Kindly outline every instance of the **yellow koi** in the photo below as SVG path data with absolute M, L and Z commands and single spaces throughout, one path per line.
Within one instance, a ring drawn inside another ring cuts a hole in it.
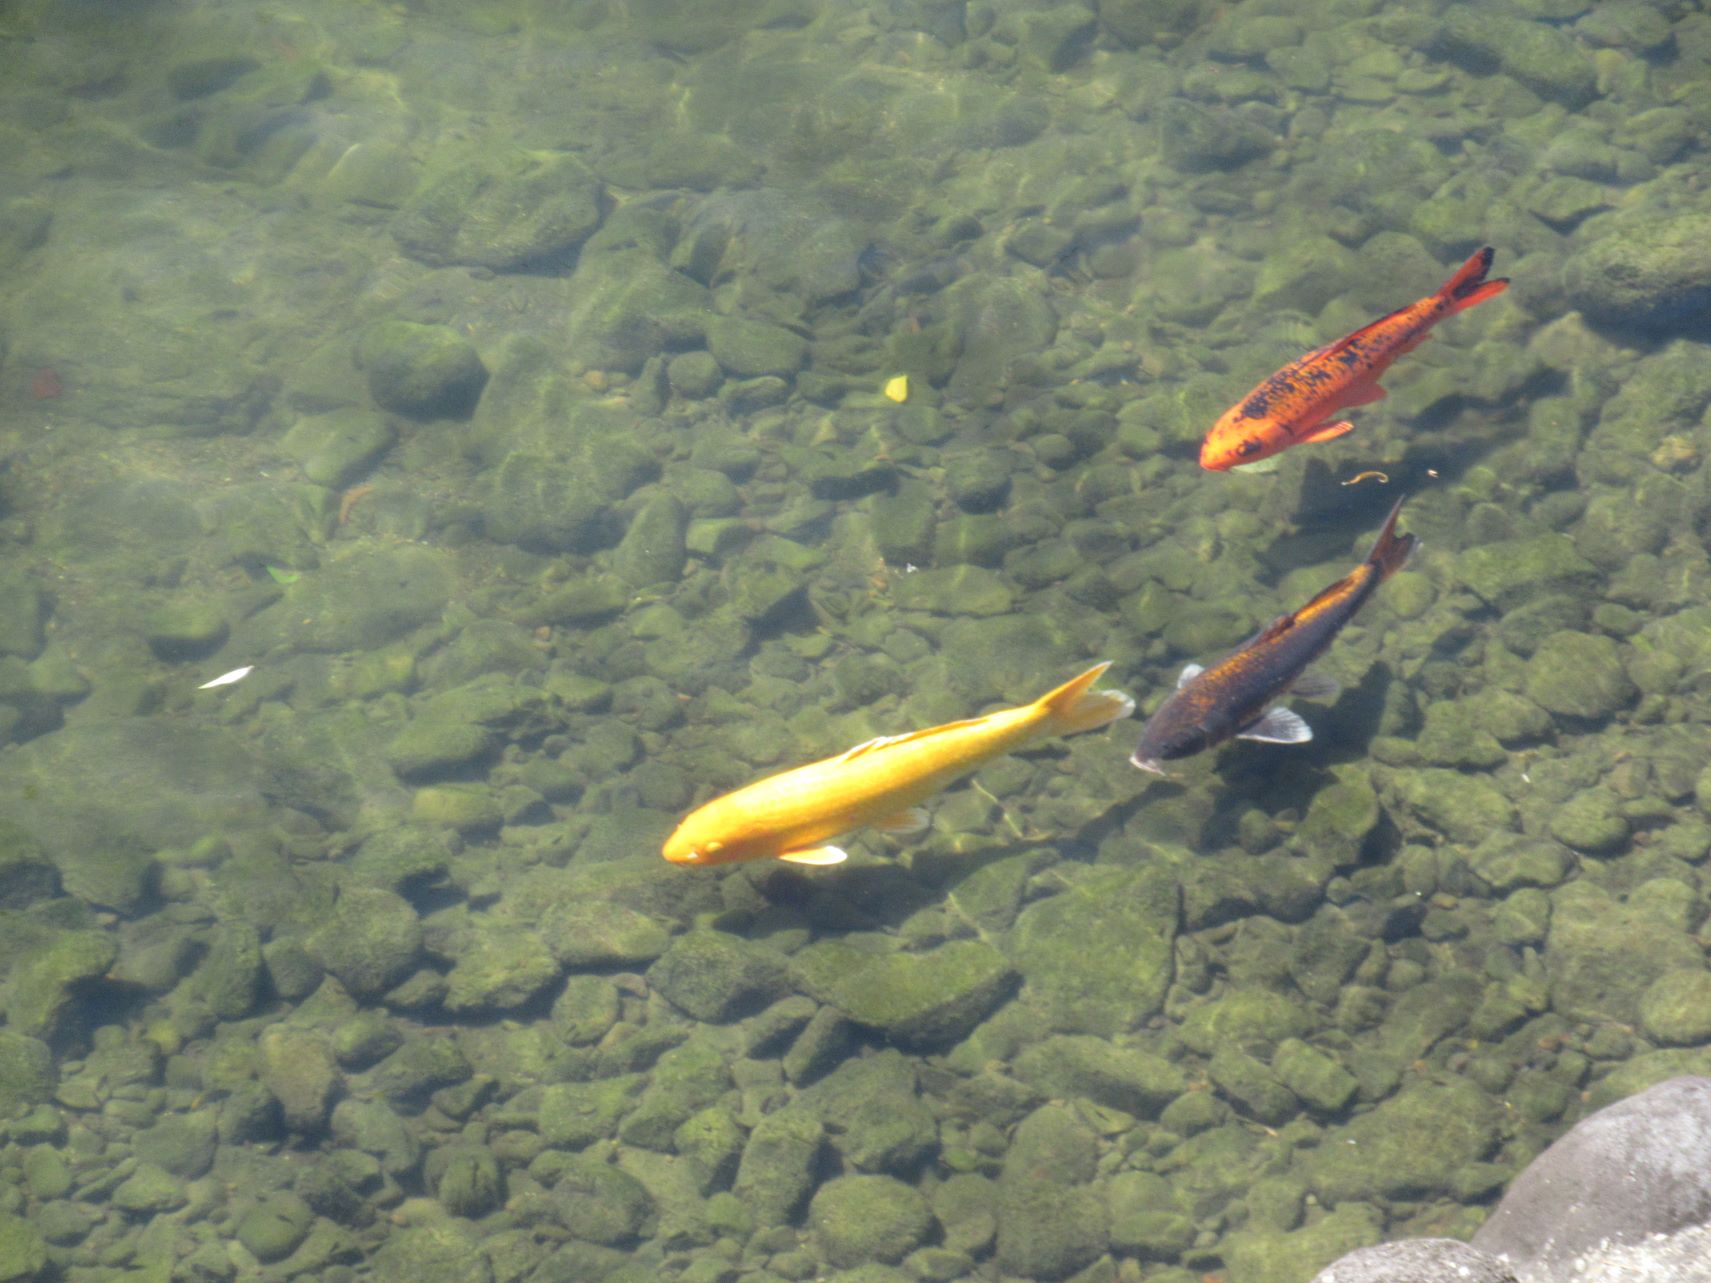
M 829 840 L 862 827 L 876 827 L 899 834 L 924 830 L 928 819 L 919 804 L 991 759 L 1041 739 L 1097 729 L 1133 713 L 1134 701 L 1120 691 L 1091 689 L 1110 664 L 1102 663 L 1027 705 L 900 735 L 873 739 L 827 759 L 770 776 L 708 802 L 684 819 L 666 842 L 662 854 L 673 863 L 701 866 L 774 858 L 807 865 L 832 865 L 848 857 Z

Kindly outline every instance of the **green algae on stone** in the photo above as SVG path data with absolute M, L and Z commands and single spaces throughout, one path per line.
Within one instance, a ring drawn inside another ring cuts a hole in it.
M 591 1083 L 553 1083 L 541 1090 L 535 1124 L 543 1140 L 556 1147 L 578 1149 L 615 1134 L 619 1121 L 629 1110 L 646 1083 L 642 1075 L 619 1075 Z
M 477 931 L 466 947 L 460 950 L 447 978 L 446 1009 L 455 1014 L 494 1014 L 527 1005 L 560 975 L 559 964 L 536 932 L 519 928 L 491 927 Z
M 0 1111 L 9 1116 L 25 1105 L 46 1101 L 52 1097 L 57 1077 L 52 1053 L 46 1043 L 11 1028 L 0 1028 Z
M 652 961 L 664 953 L 670 942 L 670 933 L 653 918 L 614 903 L 560 901 L 548 907 L 537 928 L 543 941 L 562 965 L 574 969 L 632 968 Z
M 1542 96 L 1572 107 L 1582 106 L 1597 95 L 1597 75 L 1592 60 L 1568 34 L 1551 26 L 1471 4 L 1452 4 L 1445 12 L 1434 51 L 1479 72 L 1497 68 Z
M 369 410 L 348 408 L 299 418 L 280 440 L 280 447 L 300 464 L 307 479 L 317 484 L 337 488 L 347 486 L 393 444 L 397 434 L 384 416 Z
M 814 1175 L 825 1137 L 821 1122 L 805 1109 L 787 1107 L 764 1116 L 753 1128 L 742 1153 L 732 1191 L 752 1209 L 758 1224 L 779 1224 L 789 1221 L 815 1184 Z
M 404 780 L 421 780 L 437 778 L 476 764 L 486 758 L 494 746 L 495 736 L 487 727 L 437 718 L 416 718 L 407 723 L 389 742 L 384 751 L 387 762 Z
M 307 1235 L 315 1215 L 301 1197 L 291 1192 L 278 1192 L 270 1195 L 239 1218 L 234 1231 L 237 1239 L 257 1259 L 266 1262 L 282 1260 L 296 1249 Z
M 939 1139 L 937 1121 L 927 1101 L 922 1099 L 915 1065 L 896 1049 L 889 1048 L 874 1055 L 849 1059 L 799 1095 L 800 1105 L 818 1115 L 827 1130 L 828 1142 L 847 1166 L 859 1171 L 912 1175 L 935 1150 Z
M 1187 1090 L 1186 1076 L 1176 1064 L 1152 1052 L 1113 1045 L 1108 1040 L 1087 1035 L 1056 1035 L 1026 1048 L 1015 1058 L 1016 1077 L 1050 1096 L 1068 1098 L 1079 1097 L 1144 1118 L 1151 1117 Z
M 136 1165 L 129 1174 L 112 1192 L 112 1203 L 124 1212 L 135 1215 L 148 1215 L 172 1211 L 185 1205 L 188 1195 L 183 1182 L 163 1169 L 145 1161 Z
M 1637 207 L 1592 219 L 1580 230 L 1586 244 L 1565 260 L 1562 282 L 1570 303 L 1596 325 L 1662 335 L 1691 331 L 1711 304 L 1711 215 L 1689 210 L 1668 211 Z
M 1525 671 L 1526 696 L 1553 714 L 1598 721 L 1612 716 L 1634 698 L 1634 686 L 1626 673 L 1619 644 L 1607 636 L 1564 630 L 1547 637 L 1528 660 Z
M 800 984 L 813 996 L 840 1009 L 857 1023 L 878 1030 L 902 1045 L 924 1048 L 941 1047 L 960 1039 L 1004 1001 L 1015 985 L 1015 972 L 1001 953 L 981 941 L 955 941 L 920 952 L 865 953 L 832 941 L 816 944 L 795 956 Z
M 371 397 L 383 408 L 417 419 L 470 417 L 489 378 L 488 372 L 472 344 L 450 327 L 420 324 L 401 320 L 387 320 L 369 326 L 356 344 L 356 360 L 366 374 Z
M 1511 830 L 1516 826 L 1517 813 L 1513 804 L 1495 784 L 1485 777 L 1438 768 L 1428 768 L 1397 775 L 1394 785 L 1405 805 L 1425 824 L 1459 842 L 1478 842 L 1497 830 Z
M 1241 1115 L 1269 1125 L 1281 1125 L 1299 1111 L 1299 1102 L 1292 1091 L 1283 1085 L 1264 1062 L 1234 1047 L 1225 1046 L 1215 1050 L 1207 1066 L 1207 1076 L 1223 1097 L 1232 1103 Z
M 1532 595 L 1548 591 L 1573 591 L 1593 581 L 1597 568 L 1577 551 L 1571 538 L 1562 534 L 1549 534 L 1530 538 L 1500 541 L 1467 549 L 1457 557 L 1457 577 L 1490 605 L 1508 608 Z
M 311 955 L 357 999 L 376 998 L 413 970 L 422 944 L 421 925 L 411 904 L 393 892 L 378 888 L 354 886 L 344 889 L 330 918 L 304 942 Z
M 9 1032 L 29 1039 L 54 1037 L 90 982 L 106 974 L 118 957 L 118 945 L 110 934 L 93 930 L 45 931 L 12 963 L 0 1002 L 4 1007 Z M 20 1044 L 20 1054 L 28 1050 Z
M 808 1209 L 808 1223 L 828 1262 L 842 1269 L 873 1261 L 896 1263 L 923 1241 L 934 1221 L 923 1196 L 914 1187 L 888 1176 L 856 1174 L 837 1177 L 818 1188 Z
M 393 234 L 408 254 L 432 265 L 467 264 L 502 272 L 557 267 L 600 226 L 602 193 L 599 182 L 576 157 L 562 154 L 546 157 L 519 150 L 508 153 L 461 156 L 438 177 L 430 179 L 393 224 Z
M 1320 1114 L 1334 1114 L 1340 1112 L 1354 1096 L 1358 1086 L 1357 1080 L 1329 1054 L 1297 1039 L 1287 1039 L 1279 1044 L 1271 1060 L 1271 1067 L 1280 1082 L 1311 1109 Z
M 1227 108 L 1205 106 L 1185 98 L 1171 98 L 1159 106 L 1158 113 L 1161 155 L 1170 166 L 1186 173 L 1202 173 L 1234 169 L 1269 153 L 1274 144 L 1272 134 L 1250 116 Z
M 1197 1232 L 1193 1221 L 1176 1202 L 1169 1182 L 1157 1173 L 1126 1170 L 1113 1177 L 1106 1186 L 1110 1210 L 1110 1241 L 1113 1248 L 1149 1261 L 1175 1259 L 1192 1244 Z
M 672 494 L 657 494 L 646 502 L 637 513 L 613 554 L 612 568 L 619 578 L 634 588 L 645 588 L 661 584 L 675 584 L 682 574 L 686 559 L 685 533 L 687 526 L 687 514 L 683 504 Z
M 1562 845 L 1544 838 L 1512 833 L 1497 833 L 1489 836 L 1468 851 L 1465 858 L 1471 871 L 1495 890 L 1504 894 L 1525 887 L 1551 888 L 1562 883 L 1573 870 L 1574 862 Z
M 594 368 L 638 372 L 646 360 L 669 345 L 689 347 L 704 341 L 711 296 L 701 284 L 669 268 L 644 249 L 618 249 L 600 253 L 583 252 L 571 281 L 572 291 L 568 319 L 572 351 L 581 364 Z
M 462 1083 L 471 1076 L 471 1067 L 457 1042 L 451 1037 L 406 1041 L 370 1071 L 369 1082 L 389 1101 L 402 1107 L 417 1107 L 437 1089 Z
M 1642 996 L 1639 1009 L 1642 1026 L 1647 1034 L 1657 1042 L 1670 1046 L 1698 1046 L 1711 1040 L 1711 973 L 1701 967 L 1666 971 L 1650 984 Z
M 648 1085 L 620 1126 L 619 1138 L 626 1143 L 662 1151 L 669 1148 L 677 1130 L 691 1115 L 719 1100 L 731 1086 L 731 1075 L 726 1063 L 729 1050 L 702 1036 L 666 1051 L 653 1066 Z
M 361 652 L 381 647 L 420 625 L 439 617 L 453 588 L 449 558 L 442 553 L 415 546 L 355 549 L 292 585 L 279 604 L 261 612 L 233 635 L 239 640 L 282 642 L 321 652 Z
M 1356 1249 L 1381 1242 L 1385 1232 L 1376 1209 L 1363 1204 L 1336 1207 L 1320 1219 L 1305 1227 L 1281 1232 L 1245 1227 L 1227 1235 L 1220 1241 L 1220 1252 L 1233 1277 L 1248 1283 L 1295 1283 L 1299 1280 L 1320 1277 L 1316 1272 Z
M 324 1129 L 333 1103 L 344 1084 L 330 1041 L 319 1032 L 274 1025 L 263 1033 L 260 1044 L 263 1058 L 262 1081 L 279 1104 L 287 1128 L 301 1135 L 317 1135 Z
M 144 622 L 145 638 L 156 657 L 169 662 L 181 662 L 202 658 L 216 651 L 226 640 L 229 630 L 225 612 L 218 603 L 206 601 L 182 601 L 161 606 L 149 612 Z
M 734 1175 L 745 1142 L 745 1133 L 729 1109 L 721 1105 L 713 1105 L 692 1114 L 677 1127 L 672 1138 L 672 1151 L 690 1162 L 696 1170 L 701 1190 L 704 1195 L 728 1184 Z
M 368 1264 L 377 1283 L 492 1283 L 494 1275 L 480 1235 L 455 1221 L 442 1219 L 403 1228 L 386 1235 Z
M 649 982 L 671 1003 L 698 1020 L 723 1023 L 758 1009 L 781 995 L 786 989 L 787 968 L 783 957 L 769 947 L 705 928 L 678 937 L 648 970 Z
M 424 1165 L 424 1175 L 430 1188 L 445 1210 L 456 1216 L 477 1219 L 496 1209 L 502 1201 L 504 1185 L 498 1162 L 489 1147 L 473 1144 L 455 1144 L 438 1147 L 430 1153 Z
M 1293 842 L 1310 856 L 1344 865 L 1357 861 L 1368 839 L 1380 823 L 1381 811 L 1377 794 L 1361 771 L 1341 772 L 1341 779 L 1315 793 Z
M 1630 894 L 1626 902 L 1618 902 L 1606 891 L 1582 879 L 1567 883 L 1552 894 L 1552 908 L 1545 950 L 1552 1008 L 1571 1020 L 1611 1020 L 1630 1025 L 1639 1021 L 1641 1000 L 1653 982 L 1673 971 L 1703 967 L 1703 954 L 1687 932 L 1678 910 L 1680 883 L 1649 882 Z
M 1620 851 L 1627 843 L 1631 827 L 1620 811 L 1621 800 L 1610 788 L 1596 787 L 1576 791 L 1552 812 L 1549 825 L 1551 835 L 1569 847 L 1587 854 L 1608 856 Z
M 441 825 L 461 833 L 475 833 L 491 831 L 499 828 L 505 817 L 493 790 L 484 785 L 452 782 L 425 786 L 417 789 L 411 799 L 410 817 L 414 822 L 430 825 Z
M 1443 1194 L 1459 1168 L 1484 1157 L 1498 1131 L 1501 1108 L 1470 1082 L 1455 1081 L 1414 1085 L 1330 1132 L 1306 1164 L 1309 1182 L 1320 1199 L 1335 1204 L 1382 1198 L 1419 1198 Z
M 1309 1016 L 1299 1003 L 1281 994 L 1259 988 L 1231 988 L 1211 1002 L 1197 1004 L 1184 1018 L 1179 1032 L 1185 1045 L 1208 1056 L 1225 1046 L 1260 1051 L 1274 1047 L 1286 1040 L 1304 1036 L 1310 1028 Z
M 1068 890 L 1025 907 L 1011 933 L 1010 945 L 1015 963 L 1025 982 L 1024 997 L 1048 1010 L 1055 1027 L 1066 1032 L 1109 1035 L 1134 1026 L 1161 1007 L 1174 972 L 1174 950 L 1181 896 L 1174 876 L 1159 870 L 1098 870 Z

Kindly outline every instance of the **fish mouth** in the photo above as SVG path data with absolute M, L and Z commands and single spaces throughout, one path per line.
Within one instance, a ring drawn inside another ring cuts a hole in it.
M 1167 779 L 1166 773 L 1160 764 L 1156 759 L 1145 757 L 1138 752 L 1131 757 L 1131 764 L 1142 770 L 1159 776 Z

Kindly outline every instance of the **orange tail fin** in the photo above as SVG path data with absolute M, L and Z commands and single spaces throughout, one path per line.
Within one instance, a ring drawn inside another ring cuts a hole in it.
M 1038 702 L 1047 714 L 1045 734 L 1065 735 L 1099 728 L 1132 714 L 1135 707 L 1133 700 L 1126 694 L 1113 690 L 1091 690 L 1092 686 L 1111 665 L 1108 661 L 1092 668 L 1043 696 Z
M 1396 535 L 1395 526 L 1406 496 L 1402 496 L 1393 506 L 1365 562 L 1378 570 L 1381 582 L 1404 567 L 1417 549 L 1420 541 L 1412 534 Z
M 1504 291 L 1509 283 L 1507 278 L 1486 279 L 1495 254 L 1494 247 L 1486 246 L 1475 252 L 1436 293 L 1451 304 L 1446 314 L 1453 314 L 1471 307 Z

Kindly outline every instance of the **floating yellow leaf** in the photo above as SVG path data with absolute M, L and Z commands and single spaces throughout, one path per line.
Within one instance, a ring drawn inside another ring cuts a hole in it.
M 897 403 L 901 403 L 907 400 L 909 393 L 909 383 L 907 375 L 898 375 L 887 381 L 883 390 L 886 397 Z

